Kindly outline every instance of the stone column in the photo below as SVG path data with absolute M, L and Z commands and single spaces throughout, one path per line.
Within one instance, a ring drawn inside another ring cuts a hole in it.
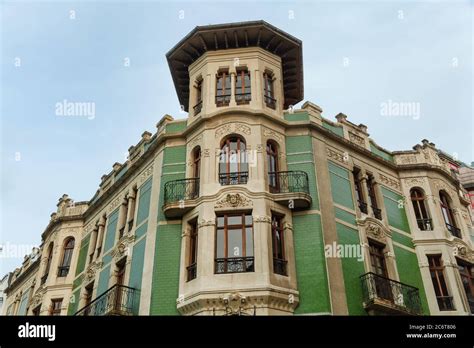
M 102 247 L 104 237 L 105 229 L 105 225 L 106 221 L 104 216 L 102 216 L 99 221 L 98 226 L 98 241 L 96 244 L 96 248 L 95 255 L 94 259 L 97 259 L 100 255 Z
M 127 220 L 128 225 L 126 229 L 129 233 L 133 228 L 133 223 L 135 214 L 136 200 L 136 192 L 134 188 L 132 188 L 129 193 L 128 196 Z

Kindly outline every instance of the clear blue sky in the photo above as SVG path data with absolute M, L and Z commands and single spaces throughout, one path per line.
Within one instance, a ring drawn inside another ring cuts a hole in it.
M 164 54 L 195 26 L 200 25 L 262 19 L 303 40 L 305 99 L 322 106 L 324 117 L 331 119 L 339 112 L 345 113 L 352 122 L 366 124 L 371 137 L 380 145 L 390 150 L 407 150 L 426 137 L 448 153 L 456 155 L 465 162 L 473 162 L 473 64 L 472 1 L 417 2 L 413 1 L 312 1 L 277 2 L 273 1 L 195 2 L 120 2 L 102 1 L 80 2 L 1 2 L 1 160 L 0 243 L 37 244 L 61 195 L 66 192 L 77 201 L 90 199 L 96 191 L 102 175 L 109 172 L 114 161 L 123 162 L 127 148 L 138 141 L 143 131 L 156 132 L 155 125 L 165 113 L 180 119 L 179 105 Z M 55 104 L 65 99 L 70 101 L 95 102 L 96 118 L 55 116 Z M 381 116 L 380 104 L 389 100 L 420 103 L 420 118 Z M 0 258 L 0 274 L 21 264 L 21 259 Z M 125 58 L 131 59 L 129 68 L 123 65 Z M 20 153 L 21 160 L 15 161 L 15 153 Z M 75 19 L 70 19 L 71 10 L 75 11 Z

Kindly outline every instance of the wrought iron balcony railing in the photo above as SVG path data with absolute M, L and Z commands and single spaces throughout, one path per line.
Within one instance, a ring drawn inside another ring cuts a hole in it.
M 381 209 L 372 206 L 372 210 L 375 218 L 379 220 L 382 220 L 382 216 Z
M 417 223 L 420 230 L 424 231 L 433 230 L 432 220 L 431 218 L 428 218 L 424 219 L 417 219 Z
M 237 273 L 250 272 L 254 272 L 254 257 L 235 257 L 231 258 L 219 258 L 215 259 L 215 274 L 226 273 Z
M 243 104 L 247 104 L 250 102 L 251 98 L 251 93 L 236 93 L 235 96 L 236 103 L 239 105 Z
M 285 260 L 274 258 L 273 261 L 273 269 L 274 273 L 282 275 L 287 276 L 287 261 Z
M 358 201 L 358 205 L 361 212 L 365 214 L 368 214 L 368 207 L 367 203 L 360 201 Z
M 281 172 L 272 172 L 268 173 L 271 192 L 276 193 L 296 193 L 301 192 L 309 194 L 309 190 L 308 177 L 307 173 L 302 171 L 285 171 Z
M 187 179 L 183 179 L 171 181 L 166 183 L 164 189 L 164 205 L 172 203 L 195 199 L 199 197 L 199 178 L 189 178 Z
M 453 299 L 453 297 L 451 296 L 436 296 L 440 312 L 441 311 L 450 311 L 455 310 Z
M 458 238 L 462 238 L 460 229 L 450 224 L 446 223 L 446 226 L 449 232 L 454 236 Z
M 193 107 L 194 113 L 195 116 L 199 114 L 201 112 L 202 108 L 202 100 L 200 101 Z
M 246 184 L 248 180 L 248 172 L 235 172 L 231 173 L 220 173 L 219 176 L 219 181 L 221 185 L 231 185 L 242 184 Z
M 276 99 L 270 96 L 265 95 L 264 98 L 265 104 L 269 107 L 273 109 L 276 109 Z
M 40 284 L 43 285 L 46 281 L 48 277 L 48 273 L 47 273 L 43 275 L 40 280 Z
M 197 276 L 197 263 L 193 263 L 187 267 L 187 281 L 190 281 L 196 278 Z
M 69 272 L 69 268 L 71 267 L 67 266 L 60 266 L 62 267 L 58 267 L 58 272 L 57 276 L 60 277 L 65 277 L 67 276 Z
M 370 272 L 360 276 L 363 292 L 363 300 L 366 307 L 377 302 L 388 304 L 390 307 L 395 308 L 402 312 L 418 315 L 422 313 L 419 292 L 418 288 L 387 278 L 381 276 L 371 272 Z
M 228 106 L 230 102 L 231 96 L 231 94 L 226 94 L 224 95 L 220 95 L 215 97 L 217 107 L 218 106 Z
M 105 292 L 90 303 L 75 313 L 76 316 L 94 316 L 117 315 L 135 315 L 137 301 L 136 297 L 138 293 L 136 289 L 121 285 L 116 284 L 110 288 Z

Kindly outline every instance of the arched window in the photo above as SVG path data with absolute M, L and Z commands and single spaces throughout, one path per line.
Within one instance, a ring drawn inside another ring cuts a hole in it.
M 447 228 L 451 233 L 454 236 L 461 238 L 460 230 L 456 227 L 456 225 L 453 213 L 451 206 L 451 201 L 449 197 L 446 192 L 442 191 L 440 191 L 440 203 L 443 217 Z
M 417 188 L 413 188 L 410 192 L 410 195 L 418 226 L 420 230 L 432 230 L 432 222 L 427 210 L 425 201 L 425 197 L 421 189 Z
M 245 141 L 242 138 L 235 136 L 226 139 L 221 148 L 219 168 L 219 180 L 222 185 L 243 184 L 247 183 L 248 175 L 248 165 Z
M 63 255 L 62 260 L 58 268 L 58 277 L 64 277 L 68 275 L 75 243 L 75 242 L 74 238 L 70 237 L 65 240 L 64 244 Z
M 269 141 L 266 147 L 267 158 L 268 170 L 268 177 L 270 192 L 278 192 L 279 183 L 278 182 L 278 151 L 277 147 L 273 142 Z
M 45 270 L 43 275 L 41 278 L 41 284 L 43 284 L 46 282 L 47 278 L 48 277 L 52 259 L 54 245 L 52 241 L 49 245 L 47 254 L 47 258 Z

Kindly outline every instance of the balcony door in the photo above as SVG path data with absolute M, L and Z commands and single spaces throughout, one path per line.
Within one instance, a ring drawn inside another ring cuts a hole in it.
M 125 268 L 126 263 L 125 260 L 124 260 L 117 264 L 116 279 L 115 299 L 114 306 L 114 310 L 119 311 L 124 307 L 122 302 L 123 302 L 122 286 L 124 285 L 125 275 Z
M 370 241 L 369 246 L 370 257 L 372 272 L 378 275 L 374 279 L 375 290 L 377 297 L 386 300 L 393 301 L 393 295 L 391 287 L 387 268 L 383 250 L 384 246 L 380 244 Z

